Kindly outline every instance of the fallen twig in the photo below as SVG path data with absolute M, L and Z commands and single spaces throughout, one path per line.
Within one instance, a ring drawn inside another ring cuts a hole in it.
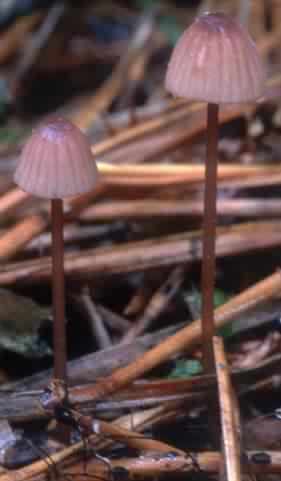
M 0 62 L 1 64 L 9 60 L 11 56 L 15 54 L 19 47 L 26 37 L 28 33 L 32 31 L 35 26 L 41 21 L 44 16 L 44 12 L 40 11 L 28 16 L 24 16 L 17 19 L 15 23 L 5 32 L 1 33 L 0 38 L 0 42 L 1 46 L 0 51 Z
M 203 211 L 203 202 L 199 201 L 189 200 L 186 204 L 178 200 L 168 200 L 146 199 L 146 200 L 102 202 L 85 208 L 79 216 L 79 220 L 83 222 L 100 222 L 117 220 L 121 219 L 132 220 L 134 219 L 170 217 L 202 217 Z M 217 204 L 217 216 L 258 217 L 269 217 L 280 216 L 281 208 L 281 199 L 241 198 L 236 199 L 218 199 Z
M 241 481 L 241 466 L 240 461 L 241 457 L 240 446 L 240 440 L 238 434 L 238 430 L 241 426 L 237 426 L 234 403 L 233 399 L 234 395 L 229 372 L 222 339 L 218 337 L 214 337 L 213 341 L 214 347 L 215 364 L 216 368 L 218 386 L 220 405 L 220 411 L 223 439 L 223 443 L 226 471 L 228 481 Z
M 128 50 L 115 67 L 112 73 L 94 95 L 86 101 L 82 108 L 79 109 L 79 112 L 73 114 L 72 120 L 81 130 L 87 130 L 100 114 L 109 108 L 113 100 L 119 93 L 124 86 L 127 79 L 128 71 L 138 60 L 138 56 L 143 49 L 148 43 L 151 38 L 157 14 L 157 9 L 151 9 L 141 16 L 138 26 L 133 34 L 133 37 L 128 44 Z
M 119 246 L 107 247 L 85 250 L 78 253 L 69 253 L 65 255 L 65 273 L 68 278 L 84 280 L 95 277 L 105 277 L 110 275 L 147 270 L 157 267 L 197 261 L 201 259 L 202 251 L 201 231 L 194 231 L 186 234 L 179 234 L 129 243 Z M 243 253 L 280 245 L 281 241 L 281 223 L 277 222 L 242 223 L 228 227 L 218 228 L 217 232 L 216 253 L 218 257 L 232 256 Z M 25 285 L 50 281 L 51 271 L 51 260 L 49 256 L 42 259 L 36 259 L 13 263 L 3 264 L 0 274 L 0 286 Z M 47 221 L 42 217 L 42 222 Z M 30 228 L 35 228 L 32 223 Z
M 199 319 L 180 331 L 149 351 L 132 363 L 125 367 L 117 370 L 111 375 L 99 381 L 96 385 L 92 392 L 92 400 L 100 399 L 120 389 L 127 384 L 176 354 L 184 350 L 186 351 L 190 346 L 200 339 L 201 335 L 201 320 Z M 280 295 L 281 283 L 281 273 L 278 271 L 236 296 L 219 308 L 215 309 L 215 324 L 216 328 L 221 327 L 233 319 L 239 314 L 267 300 Z
M 176 267 L 172 272 L 168 278 L 164 283 L 153 295 L 145 309 L 143 313 L 139 318 L 135 320 L 133 324 L 121 341 L 123 343 L 130 342 L 133 338 L 138 336 L 142 334 L 152 321 L 154 319 L 161 313 L 173 297 L 180 287 L 184 280 L 184 270 L 180 267 Z

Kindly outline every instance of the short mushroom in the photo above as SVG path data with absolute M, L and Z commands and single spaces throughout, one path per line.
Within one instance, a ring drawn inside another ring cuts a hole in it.
M 207 147 L 204 204 L 202 276 L 202 336 L 204 369 L 206 373 L 214 371 L 214 364 L 212 338 L 214 327 L 214 291 L 215 269 L 215 236 L 216 214 L 217 178 L 218 111 L 220 103 L 232 103 L 252 101 L 265 94 L 265 73 L 262 61 L 255 45 L 244 28 L 228 16 L 220 12 L 206 13 L 196 19 L 191 26 L 184 31 L 173 51 L 166 76 L 166 89 L 175 96 L 197 101 L 207 102 Z
M 67 349 L 65 323 L 65 299 L 63 233 L 63 198 L 82 194 L 93 188 L 99 182 L 99 173 L 94 159 L 86 138 L 82 132 L 68 120 L 61 118 L 55 118 L 43 122 L 33 133 L 27 142 L 21 154 L 14 176 L 15 183 L 24 191 L 38 197 L 51 200 L 52 253 L 52 277 L 53 311 L 54 324 L 53 329 L 54 361 L 54 373 L 56 378 L 67 381 Z

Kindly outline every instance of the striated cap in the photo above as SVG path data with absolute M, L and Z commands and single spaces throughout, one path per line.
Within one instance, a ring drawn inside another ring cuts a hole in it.
M 187 98 L 191 100 L 204 101 L 212 103 L 236 103 L 257 99 L 265 94 L 265 70 L 260 56 L 255 45 L 244 27 L 226 15 L 220 12 L 206 13 L 196 19 L 190 27 L 184 31 L 173 51 L 166 76 L 165 84 L 168 91 L 178 97 Z
M 79 129 L 68 120 L 61 118 L 55 118 L 43 122 L 33 133 L 27 142 L 21 154 L 14 176 L 15 183 L 23 190 L 38 197 L 51 199 L 68 197 L 85 193 L 95 186 L 99 180 L 99 175 L 97 166 L 85 136 Z

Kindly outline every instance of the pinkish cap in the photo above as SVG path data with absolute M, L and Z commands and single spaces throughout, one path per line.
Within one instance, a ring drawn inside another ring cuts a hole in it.
M 206 13 L 196 19 L 190 27 L 184 31 L 175 47 L 169 64 L 165 82 L 167 90 L 177 97 L 187 98 L 191 100 L 204 101 L 212 103 L 236 103 L 257 99 L 265 94 L 265 72 L 262 60 L 254 44 L 246 30 L 239 24 L 223 13 L 217 12 L 215 13 Z
M 99 175 L 96 163 L 93 156 L 86 138 L 82 132 L 68 120 L 61 118 L 55 118 L 43 122 L 33 133 L 27 142 L 21 154 L 14 176 L 15 183 L 23 190 L 38 197 L 51 199 L 69 197 L 85 193 L 95 186 L 99 180 Z

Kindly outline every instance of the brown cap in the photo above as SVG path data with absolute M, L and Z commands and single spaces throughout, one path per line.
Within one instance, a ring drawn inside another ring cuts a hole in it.
M 196 19 L 190 27 L 184 31 L 175 47 L 169 64 L 165 82 L 167 90 L 176 96 L 201 101 L 213 103 L 236 103 L 257 99 L 265 94 L 265 72 L 262 60 L 253 42 L 247 32 L 242 26 L 226 15 L 220 12 L 206 13 Z
M 98 183 L 99 179 L 99 175 L 96 164 L 86 138 L 82 132 L 68 120 L 61 118 L 55 118 L 43 122 L 33 133 L 27 142 L 21 154 L 14 176 L 15 183 L 23 190 L 39 197 L 52 199 L 61 198 L 82 194 L 88 191 Z

